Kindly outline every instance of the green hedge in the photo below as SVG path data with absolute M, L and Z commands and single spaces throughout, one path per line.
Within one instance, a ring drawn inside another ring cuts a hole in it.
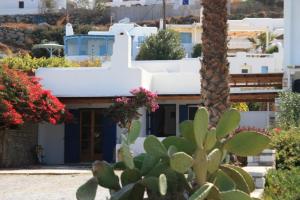
M 300 167 L 300 128 L 294 128 L 286 131 L 282 131 L 276 134 L 276 132 L 272 138 L 272 142 L 271 144 L 273 149 L 276 149 L 276 165 L 277 169 L 290 169 L 294 167 Z
M 87 60 L 79 62 L 74 62 L 69 61 L 62 57 L 56 57 L 46 58 L 44 57 L 40 58 L 36 58 L 32 57 L 29 55 L 24 55 L 26 56 L 10 57 L 6 57 L 2 59 L 0 59 L 0 64 L 7 65 L 9 68 L 14 69 L 20 70 L 26 72 L 32 72 L 39 68 L 43 68 L 64 67 L 100 67 L 102 62 L 98 59 L 92 60 Z
M 291 170 L 270 170 L 266 177 L 266 187 L 264 193 L 264 200 L 300 200 L 300 168 L 295 168 Z

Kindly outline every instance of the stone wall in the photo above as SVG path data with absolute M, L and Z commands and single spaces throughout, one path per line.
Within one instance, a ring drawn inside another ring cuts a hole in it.
M 1 15 L 0 18 L 0 24 L 5 23 L 23 23 L 32 24 L 47 23 L 51 25 L 55 25 L 60 18 L 65 14 L 61 13 L 52 13 L 50 14 L 39 14 L 21 15 Z
M 28 46 L 30 49 L 33 43 L 34 44 L 35 41 L 33 41 L 32 36 L 33 30 L 31 29 L 22 29 L 7 27 L 0 27 L 0 40 L 1 42 L 6 44 L 10 44 L 17 47 L 24 47 L 26 50 Z
M 35 148 L 38 143 L 38 124 L 27 124 L 20 129 L 16 130 L 10 130 L 0 131 L 0 167 L 23 167 L 29 165 L 35 164 L 36 162 L 35 152 Z

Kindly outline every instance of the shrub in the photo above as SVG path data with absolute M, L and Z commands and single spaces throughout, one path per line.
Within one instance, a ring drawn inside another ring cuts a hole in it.
M 43 58 L 45 57 L 39 58 L 34 58 L 29 55 L 23 55 L 25 56 L 11 57 L 6 57 L 1 60 L 0 59 L 0 64 L 5 65 L 12 69 L 15 69 L 23 71 L 28 72 L 34 71 L 39 68 L 64 67 L 100 67 L 102 62 L 98 59 L 82 61 L 77 62 L 73 61 L 66 60 L 65 58 L 59 57 Z
M 193 47 L 192 58 L 196 58 L 201 57 L 202 53 L 202 45 L 201 44 L 197 44 Z
M 181 59 L 185 56 L 185 52 L 181 45 L 180 40 L 179 34 L 176 32 L 172 30 L 160 30 L 157 35 L 153 35 L 146 39 L 146 40 L 142 45 L 139 54 L 138 54 L 136 59 L 139 60 L 174 60 Z
M 297 127 L 299 126 L 300 114 L 300 94 L 295 93 L 288 91 L 287 92 L 283 92 L 279 94 L 279 107 L 278 118 L 279 126 L 280 126 L 285 129 L 288 129 L 292 127 Z
M 238 111 L 234 109 L 230 109 L 223 114 L 216 128 L 209 129 L 209 116 L 208 111 L 204 108 L 199 108 L 196 113 L 194 121 L 185 121 L 180 124 L 181 137 L 174 136 L 168 137 L 161 141 L 156 137 L 152 135 L 147 137 L 144 142 L 145 153 L 134 158 L 131 152 L 130 145 L 134 144 L 140 133 L 141 129 L 141 125 L 139 121 L 134 121 L 131 125 L 126 134 L 122 135 L 122 146 L 119 152 L 120 162 L 113 166 L 104 161 L 97 161 L 92 165 L 93 177 L 90 179 L 77 190 L 76 196 L 78 200 L 95 199 L 97 188 L 99 185 L 110 190 L 111 198 L 115 200 L 136 199 L 144 199 L 144 193 L 146 192 L 149 200 L 181 200 L 185 199 L 194 200 L 203 200 L 207 199 L 216 200 L 220 199 L 227 200 L 231 199 L 242 200 L 251 199 L 250 194 L 255 188 L 254 182 L 251 176 L 241 168 L 233 165 L 225 164 L 228 153 L 233 153 L 239 156 L 244 156 L 257 155 L 268 146 L 270 141 L 269 137 L 252 131 L 248 131 L 235 135 L 231 134 L 240 123 L 240 115 Z M 120 178 L 115 174 L 114 168 L 123 169 Z
M 268 54 L 271 54 L 279 52 L 278 46 L 272 46 L 270 47 L 266 50 L 267 55 Z
M 34 77 L 30 77 L 25 73 L 7 68 L 6 66 L 1 66 L 0 73 L 0 129 L 7 128 L 12 128 L 17 127 L 21 125 L 25 122 L 36 122 L 45 121 L 54 124 L 60 123 L 70 116 L 66 110 L 64 105 L 55 97 L 47 90 L 43 90 L 41 85 L 39 84 L 38 79 Z
M 287 170 L 273 170 L 269 171 L 266 177 L 266 187 L 264 193 L 264 200 L 300 200 L 300 168 L 293 168 L 295 169 Z
M 272 148 L 276 150 L 276 165 L 278 169 L 290 169 L 297 166 L 300 167 L 300 130 L 299 128 L 295 128 L 287 131 L 278 131 L 273 135 L 271 144 Z

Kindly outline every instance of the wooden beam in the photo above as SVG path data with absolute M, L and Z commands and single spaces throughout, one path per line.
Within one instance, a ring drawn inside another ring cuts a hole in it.
M 230 94 L 230 101 L 233 102 L 274 102 L 276 97 L 279 95 L 275 92 L 271 93 L 246 93 Z M 76 104 L 80 105 L 85 104 L 95 104 L 112 103 L 114 98 L 117 98 L 115 97 L 70 97 L 65 97 L 63 98 L 59 98 L 62 103 L 67 104 Z M 196 94 L 192 94 L 188 95 L 184 94 L 180 95 L 181 94 L 177 95 L 159 95 L 158 100 L 171 100 L 175 101 L 177 100 L 181 101 L 188 100 L 193 100 L 195 101 L 200 100 L 200 95 Z

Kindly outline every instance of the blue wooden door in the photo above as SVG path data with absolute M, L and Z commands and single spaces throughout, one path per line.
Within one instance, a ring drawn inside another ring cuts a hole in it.
M 103 144 L 102 142 L 103 148 L 103 160 L 107 161 L 108 162 L 114 162 L 115 160 L 115 152 L 116 140 L 117 134 L 116 123 L 112 121 L 109 117 L 105 116 L 103 119 Z
M 72 115 L 73 115 L 74 119 L 75 120 L 71 123 L 66 123 L 65 126 L 65 151 L 65 163 L 79 163 L 80 161 L 80 114 L 79 110 L 69 110 Z

